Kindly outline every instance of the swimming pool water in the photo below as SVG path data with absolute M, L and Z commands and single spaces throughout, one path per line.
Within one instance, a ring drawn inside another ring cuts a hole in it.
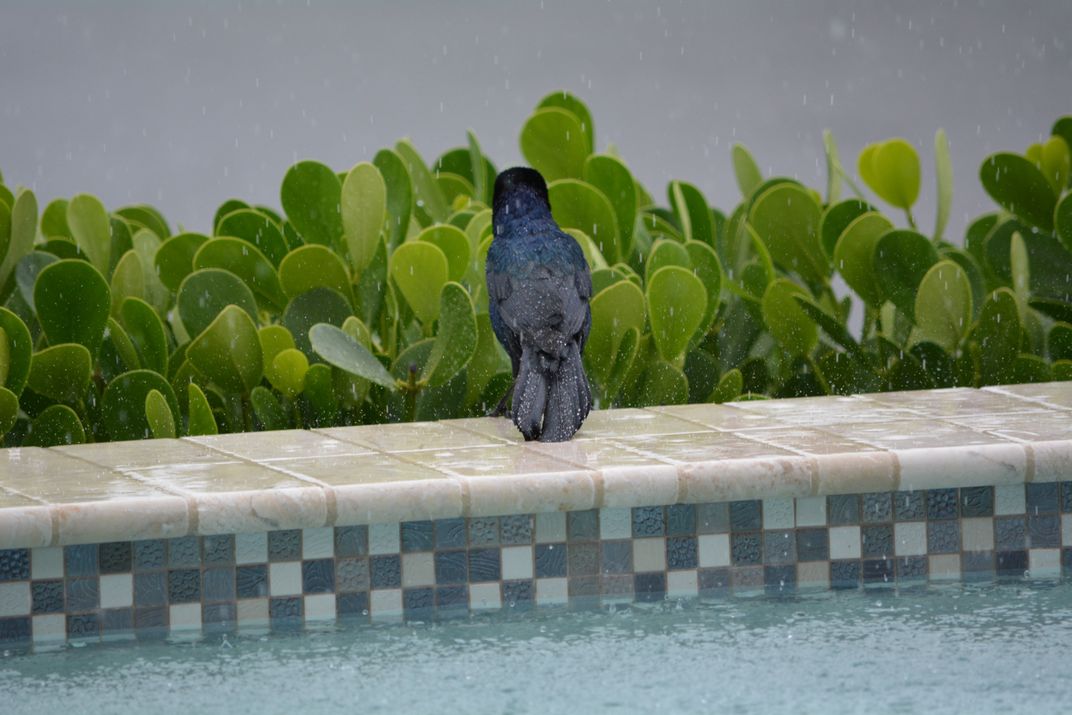
M 1072 582 L 1022 582 L 840 592 L 781 599 L 754 597 L 703 603 L 668 603 L 595 611 L 550 611 L 482 616 L 454 622 L 331 626 L 318 631 L 206 636 L 191 640 L 94 644 L 31 654 L 6 653 L 0 660 L 0 711 L 7 713 L 303 713 L 643 713 L 1060 712 L 1072 701 Z

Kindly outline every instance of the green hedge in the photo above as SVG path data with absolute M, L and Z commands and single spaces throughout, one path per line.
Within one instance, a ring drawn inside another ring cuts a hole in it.
M 311 160 L 294 164 L 281 181 L 281 211 L 232 199 L 216 211 L 212 236 L 176 230 L 150 205 L 109 209 L 88 193 L 53 201 L 41 211 L 30 190 L 0 187 L 0 426 L 6 446 L 32 445 L 481 415 L 510 383 L 509 363 L 489 328 L 483 264 L 491 237 L 490 195 L 496 170 L 472 136 L 428 165 L 406 140 L 343 173 Z M 730 158 L 743 198 L 729 213 L 712 207 L 694 184 L 671 181 L 663 204 L 638 183 L 613 148 L 598 154 L 590 110 L 576 97 L 557 92 L 544 99 L 521 129 L 524 157 L 548 178 L 555 217 L 583 246 L 593 271 L 592 330 L 585 360 L 599 406 L 608 407 L 1072 379 L 1072 199 L 1069 168 L 1072 116 L 1057 121 L 1051 138 L 1021 154 L 999 153 L 984 160 L 979 179 L 1001 209 L 972 222 L 961 246 L 943 237 L 953 189 L 946 137 L 936 134 L 937 215 L 931 235 L 921 232 L 912 213 L 921 185 L 920 159 L 911 145 L 897 138 L 865 147 L 857 171 L 877 201 L 857 187 L 841 164 L 831 135 L 824 136 L 829 178 L 823 193 L 786 177 L 765 177 L 745 148 L 735 145 Z M 850 331 L 847 320 L 853 300 L 863 303 L 863 331 Z M 839 298 L 831 287 L 839 274 L 855 294 Z

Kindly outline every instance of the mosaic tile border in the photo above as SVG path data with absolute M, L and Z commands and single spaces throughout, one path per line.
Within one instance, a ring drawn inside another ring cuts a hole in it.
M 435 520 L 0 550 L 0 647 L 122 637 L 227 631 L 249 628 L 290 628 L 342 618 L 368 621 L 459 617 L 485 610 L 622 603 L 763 593 L 777 595 L 800 591 L 892 586 L 929 581 L 1072 577 L 1072 481 L 993 486 L 542 513 L 513 516 Z

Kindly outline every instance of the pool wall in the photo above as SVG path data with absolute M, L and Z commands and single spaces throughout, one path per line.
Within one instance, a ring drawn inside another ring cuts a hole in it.
M 575 442 L 558 445 L 520 444 L 508 421 L 484 419 L 3 451 L 0 455 L 0 643 L 5 647 L 107 638 L 297 626 L 342 618 L 372 621 L 453 617 L 484 610 L 606 605 L 638 601 L 902 586 L 942 581 L 1072 576 L 1072 382 L 981 390 L 960 390 L 596 412 Z

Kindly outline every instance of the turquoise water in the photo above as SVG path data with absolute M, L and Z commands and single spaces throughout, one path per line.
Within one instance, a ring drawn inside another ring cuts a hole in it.
M 760 598 L 576 612 L 550 612 L 484 617 L 450 623 L 335 627 L 309 633 L 213 636 L 194 641 L 104 644 L 0 658 L 0 711 L 7 713 L 305 713 L 349 711 L 355 713 L 852 713 L 1061 712 L 1072 702 L 1072 583 L 1013 584 L 839 593 L 782 600 Z

